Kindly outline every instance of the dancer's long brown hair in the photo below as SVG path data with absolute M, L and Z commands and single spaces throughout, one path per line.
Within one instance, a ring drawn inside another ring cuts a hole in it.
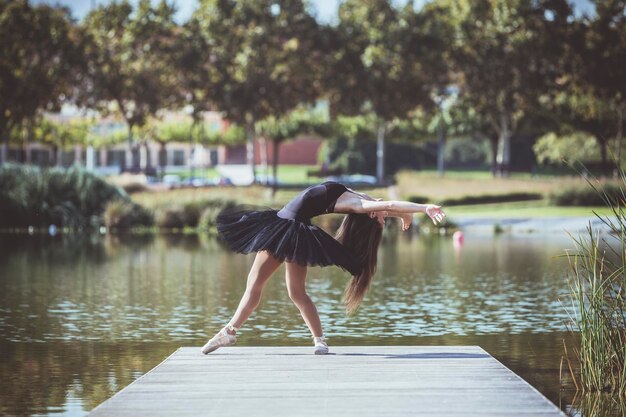
M 347 214 L 343 220 L 336 234 L 335 238 L 345 246 L 357 257 L 357 261 L 362 267 L 360 274 L 353 276 L 345 288 L 342 301 L 346 308 L 347 315 L 352 315 L 357 311 L 369 287 L 377 266 L 377 251 L 382 238 L 382 227 L 379 222 L 375 219 L 370 218 L 368 214 Z

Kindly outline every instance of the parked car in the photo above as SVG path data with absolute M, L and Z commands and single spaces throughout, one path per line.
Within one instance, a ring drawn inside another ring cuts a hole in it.
M 339 182 L 346 185 L 355 186 L 371 186 L 378 185 L 377 179 L 375 176 L 356 174 L 350 175 L 328 176 L 326 180 Z
M 182 184 L 180 176 L 175 174 L 167 174 L 163 176 L 162 182 L 166 187 L 171 188 L 177 188 L 181 186 Z

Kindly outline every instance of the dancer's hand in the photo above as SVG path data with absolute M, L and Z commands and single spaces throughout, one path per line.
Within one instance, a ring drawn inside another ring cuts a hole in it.
M 409 228 L 413 223 L 413 213 L 403 213 L 397 216 L 402 220 L 402 231 L 404 232 L 408 230 L 409 230 Z
M 440 206 L 432 204 L 427 204 L 426 207 L 425 212 L 431 219 L 435 225 L 441 222 L 446 216 Z

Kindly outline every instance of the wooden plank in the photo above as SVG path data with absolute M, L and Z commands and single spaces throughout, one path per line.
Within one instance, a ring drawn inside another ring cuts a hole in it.
M 331 416 L 387 417 L 400 416 L 565 416 L 560 410 L 535 389 L 478 346 L 332 346 L 330 355 L 313 355 L 310 347 L 234 347 L 220 349 L 208 355 L 202 355 L 197 347 L 181 347 L 160 364 L 93 410 L 89 417 L 160 416 L 259 416 L 310 416 L 314 417 Z

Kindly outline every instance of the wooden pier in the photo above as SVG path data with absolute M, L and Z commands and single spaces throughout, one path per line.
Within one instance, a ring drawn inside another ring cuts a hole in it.
M 90 417 L 191 416 L 297 417 L 302 416 L 320 417 L 327 416 L 389 417 L 402 416 L 565 416 L 558 408 L 535 389 L 478 346 L 331 346 L 331 355 L 312 355 L 312 347 L 233 347 L 220 348 L 207 356 L 201 354 L 199 347 L 182 347 L 153 369 L 90 412 Z

